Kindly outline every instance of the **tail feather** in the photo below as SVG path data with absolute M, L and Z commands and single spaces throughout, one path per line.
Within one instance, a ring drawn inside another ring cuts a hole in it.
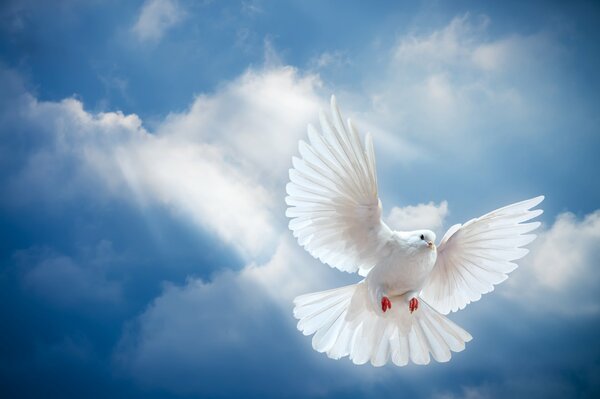
M 421 326 L 425 334 L 430 345 L 431 353 L 434 359 L 438 362 L 446 362 L 450 360 L 451 356 L 451 352 L 449 346 L 428 317 L 425 317 Z
M 318 330 L 329 330 L 335 321 L 347 308 L 354 292 L 351 286 L 331 290 L 308 294 L 297 297 L 294 301 L 295 305 L 294 312 L 294 316 L 299 319 L 298 328 L 306 335 L 310 335 L 314 333 Z
M 327 350 L 324 348 L 330 348 L 334 345 L 344 326 L 344 321 L 346 313 L 345 311 L 335 317 L 337 318 L 328 326 L 326 325 L 316 333 L 313 337 L 312 343 L 314 348 L 320 352 Z
M 399 334 L 399 330 L 397 326 L 395 326 L 392 335 L 389 340 L 390 344 L 391 359 L 394 364 L 398 366 L 404 366 L 408 364 L 409 358 L 409 347 L 408 340 L 407 336 L 403 334 Z
M 452 352 L 464 351 L 465 343 L 472 339 L 469 333 L 433 309 L 421 298 L 419 309 L 411 314 L 403 297 L 391 298 L 392 308 L 383 314 L 372 309 L 369 302 L 366 285 L 360 283 L 339 288 L 300 296 L 295 299 L 294 316 L 299 319 L 298 328 L 306 335 L 314 334 L 312 341 L 313 348 L 319 352 L 324 352 L 330 357 L 336 359 L 347 356 L 356 364 L 363 364 L 370 361 L 373 366 L 382 366 L 391 361 L 398 366 L 405 366 L 410 361 L 416 364 L 429 364 L 431 357 L 438 362 L 446 362 L 450 360 Z
M 340 328 L 340 332 L 335 340 L 335 342 L 332 346 L 315 347 L 313 341 L 313 348 L 320 352 L 326 352 L 328 356 L 334 359 L 339 359 L 345 356 L 348 356 L 350 352 L 350 348 L 353 338 L 355 332 L 352 325 L 346 321 L 347 314 L 343 315 L 344 319 Z

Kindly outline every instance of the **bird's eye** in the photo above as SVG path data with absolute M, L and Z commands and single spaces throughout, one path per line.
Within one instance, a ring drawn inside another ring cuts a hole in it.
M 422 233 L 420 236 L 421 241 L 422 240 L 424 240 L 424 236 Z

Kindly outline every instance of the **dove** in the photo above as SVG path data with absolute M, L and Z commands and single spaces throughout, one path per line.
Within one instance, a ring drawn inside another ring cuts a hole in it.
M 449 362 L 453 352 L 461 352 L 472 338 L 469 333 L 446 317 L 494 290 L 494 286 L 504 281 L 517 266 L 514 262 L 529 253 L 524 247 L 537 237 L 532 233 L 541 222 L 528 222 L 544 211 L 534 208 L 545 199 L 541 196 L 506 206 L 464 223 L 451 226 L 437 245 L 435 232 L 426 229 L 413 231 L 393 231 L 382 219 L 382 205 L 379 199 L 374 148 L 371 134 L 366 134 L 364 144 L 350 118 L 344 124 L 334 96 L 331 96 L 331 117 L 321 111 L 319 116 L 320 130 L 308 125 L 308 142 L 299 141 L 299 157 L 293 157 L 286 192 L 287 215 L 290 219 L 289 227 L 298 241 L 311 255 L 330 266 L 346 272 L 357 273 L 364 278 L 356 284 L 298 296 L 294 300 L 293 316 L 298 320 L 297 328 L 305 335 L 312 335 L 312 348 L 334 359 L 349 357 L 354 364 L 370 363 L 377 367 L 392 363 L 398 366 L 430 364 L 431 358 L 438 362 Z

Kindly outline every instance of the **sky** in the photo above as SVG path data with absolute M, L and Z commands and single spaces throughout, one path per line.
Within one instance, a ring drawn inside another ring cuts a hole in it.
M 6 0 L 0 4 L 0 379 L 2 397 L 108 398 L 289 397 L 378 398 L 386 396 L 443 399 L 512 397 L 579 398 L 600 396 L 600 189 L 597 174 L 600 170 L 600 6 L 595 2 L 376 1 L 227 1 Z M 294 240 L 285 220 L 285 186 L 298 143 L 333 94 L 362 134 L 373 133 L 385 221 L 397 229 L 430 228 L 440 236 L 448 227 L 517 201 L 545 194 L 538 238 L 508 280 L 477 302 L 449 316 L 475 338 L 448 363 L 399 367 L 354 366 L 348 359 L 332 360 L 311 349 L 311 341 L 297 330 L 291 303 L 296 295 L 359 281 L 359 277 L 328 268 L 307 254 Z

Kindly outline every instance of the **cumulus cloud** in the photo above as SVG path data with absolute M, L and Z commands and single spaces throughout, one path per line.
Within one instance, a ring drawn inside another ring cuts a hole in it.
M 222 87 L 215 95 L 200 95 L 186 112 L 169 115 L 153 134 L 145 130 L 139 117 L 118 112 L 94 113 L 86 111 L 80 101 L 71 98 L 58 102 L 40 102 L 28 93 L 21 93 L 19 102 L 11 106 L 16 111 L 8 115 L 5 123 L 16 126 L 28 125 L 27 135 L 40 135 L 41 141 L 31 137 L 38 147 L 16 160 L 15 173 L 8 178 L 7 202 L 21 205 L 35 201 L 62 202 L 76 195 L 95 197 L 117 196 L 141 205 L 159 203 L 172 210 L 174 215 L 190 220 L 200 227 L 214 233 L 249 259 L 261 255 L 270 255 L 277 241 L 277 217 L 283 210 L 283 187 L 289 161 L 304 130 L 306 122 L 317 113 L 319 79 L 312 75 L 302 76 L 293 67 L 276 67 L 258 71 L 250 70 L 237 79 Z
M 397 230 L 413 230 L 427 228 L 439 234 L 440 230 L 443 225 L 448 212 L 448 206 L 447 201 L 443 201 L 438 205 L 432 202 L 425 204 L 419 204 L 415 206 L 397 207 L 392 208 L 387 218 L 389 226 Z
M 313 120 L 323 101 L 317 90 L 322 86 L 318 76 L 310 74 L 302 76 L 295 68 L 284 66 L 275 66 L 260 70 L 249 70 L 239 77 L 223 86 L 213 95 L 199 95 L 189 109 L 184 113 L 170 114 L 157 130 L 158 135 L 173 135 L 190 142 L 205 142 L 220 148 L 232 162 L 243 168 L 246 174 L 260 178 L 266 182 L 280 181 L 287 176 L 291 155 L 296 151 L 298 139 L 305 134 L 307 121 Z
M 505 293 L 509 297 L 524 303 L 537 310 L 541 308 L 552 313 L 579 314 L 598 314 L 600 310 L 600 297 L 597 291 L 600 280 L 596 268 L 600 261 L 600 209 L 579 219 L 569 212 L 559 214 L 551 227 L 541 231 L 537 239 L 531 246 L 531 253 L 522 262 L 522 266 L 509 281 L 509 290 Z M 575 303 L 571 301 L 575 294 L 576 298 Z
M 245 278 L 249 279 L 261 287 L 261 291 L 270 296 L 274 302 L 281 305 L 286 315 L 288 315 L 291 307 L 292 300 L 298 295 L 316 291 L 329 289 L 333 287 L 357 282 L 362 278 L 352 274 L 343 273 L 324 264 L 312 257 L 301 247 L 297 243 L 291 235 L 284 232 L 276 250 L 270 260 L 263 264 L 252 263 L 247 266 L 244 271 Z
M 600 261 L 600 210 L 584 216 L 583 220 L 578 220 L 573 213 L 563 213 L 558 215 L 552 227 L 540 237 L 540 241 L 536 246 L 535 256 L 531 260 L 532 266 L 539 281 L 543 286 L 556 290 L 572 287 L 573 283 L 583 278 L 588 279 L 596 274 L 588 275 L 590 266 L 596 264 Z
M 133 321 L 123 336 L 114 354 L 115 361 L 122 372 L 133 377 L 145 386 L 160 387 L 176 393 L 201 393 L 205 395 L 231 395 L 250 391 L 269 396 L 278 396 L 285 385 L 286 396 L 299 397 L 320 394 L 354 384 L 354 380 L 341 380 L 332 384 L 330 378 L 333 370 L 327 367 L 324 357 L 311 351 L 309 341 L 295 330 L 295 320 L 291 317 L 292 297 L 306 291 L 307 287 L 324 286 L 331 276 L 326 269 L 288 239 L 282 239 L 273 258 L 263 265 L 251 264 L 240 272 L 222 272 L 209 283 L 196 279 L 190 279 L 182 286 L 167 284 L 160 295 L 149 305 L 145 312 Z M 337 366 L 347 374 L 358 374 L 348 361 Z M 235 384 L 215 385 L 214 381 L 230 380 L 233 375 L 237 376 Z M 297 369 L 303 369 L 302 378 L 298 378 Z M 371 373 L 362 373 L 368 379 Z
M 490 24 L 490 19 L 486 15 L 474 16 L 466 14 L 453 18 L 445 27 L 423 34 L 411 33 L 405 36 L 400 37 L 393 51 L 394 61 L 399 65 L 410 65 L 419 66 L 429 72 L 439 72 L 458 67 L 470 69 L 474 67 L 485 69 L 497 69 L 506 58 L 510 57 L 515 48 L 520 47 L 520 41 L 525 38 L 514 37 L 510 39 L 503 38 L 492 40 L 488 38 L 487 29 Z
M 114 149 L 127 145 L 132 140 L 138 140 L 147 135 L 137 115 L 125 115 L 120 112 L 113 112 L 92 114 L 84 110 L 81 102 L 71 98 L 56 102 L 41 102 L 26 92 L 20 92 L 13 103 L 6 109 L 11 110 L 3 119 L 5 126 L 11 126 L 14 130 L 4 129 L 2 133 L 6 139 L 0 146 L 0 150 L 6 154 L 5 162 L 10 164 L 12 172 L 6 179 L 5 197 L 1 201 L 8 206 L 23 206 L 34 202 L 54 204 L 64 203 L 77 196 L 104 198 L 107 192 L 102 183 L 104 175 L 115 185 L 118 174 L 116 167 L 110 160 L 110 154 Z M 9 150 L 20 143 L 30 144 L 17 152 Z
M 140 41 L 157 41 L 161 39 L 166 32 L 182 20 L 185 15 L 184 11 L 177 1 L 173 0 L 146 0 L 142 7 L 135 23 L 132 28 L 132 31 Z
M 223 240 L 232 245 L 244 255 L 256 255 L 267 248 L 274 238 L 272 215 L 269 210 L 274 204 L 274 198 L 265 188 L 233 166 L 229 164 L 223 154 L 215 148 L 205 144 L 182 143 L 169 138 L 158 138 L 150 137 L 145 143 L 116 151 L 115 159 L 128 186 L 134 189 L 135 197 L 140 204 L 158 202 L 171 209 L 176 216 L 188 218 L 199 227 L 203 227 L 215 233 Z
M 455 160 L 458 153 L 462 159 L 482 156 L 484 148 L 494 148 L 494 144 L 506 136 L 516 137 L 537 131 L 537 127 L 531 126 L 531 116 L 549 99 L 539 90 L 532 90 L 533 86 L 547 88 L 554 79 L 547 67 L 560 51 L 545 34 L 500 36 L 492 38 L 489 32 L 490 19 L 484 16 L 467 15 L 453 18 L 446 26 L 427 32 L 413 32 L 400 36 L 391 50 L 391 55 L 387 65 L 381 71 L 381 78 L 371 82 L 367 88 L 371 110 L 364 114 L 363 123 L 379 128 L 409 141 L 416 151 L 412 151 L 420 158 L 450 154 Z M 404 158 L 396 151 L 396 158 Z
M 136 195 L 141 201 L 158 200 L 193 218 L 198 224 L 208 227 L 250 259 L 261 254 L 270 253 L 275 246 L 277 237 L 276 215 L 283 207 L 283 186 L 287 173 L 287 166 L 297 144 L 297 139 L 303 134 L 306 122 L 316 111 L 319 98 L 316 93 L 320 81 L 314 76 L 300 76 L 294 68 L 281 67 L 258 72 L 250 71 L 223 87 L 216 94 L 199 96 L 187 111 L 177 114 L 171 114 L 157 127 L 155 135 L 146 137 L 142 143 L 119 150 L 116 154 L 116 160 L 124 174 L 128 186 L 135 188 Z

